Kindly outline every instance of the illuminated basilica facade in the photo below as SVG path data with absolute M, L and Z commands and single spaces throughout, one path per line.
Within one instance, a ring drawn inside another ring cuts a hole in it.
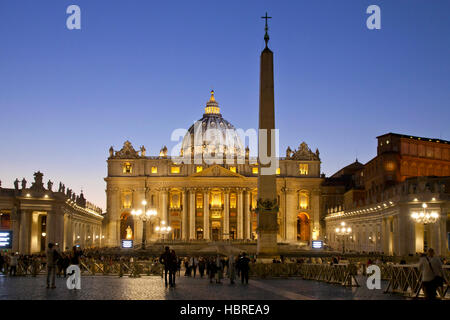
M 222 117 L 218 103 L 211 91 L 211 97 L 206 105 L 203 117 L 190 128 L 182 141 L 178 158 L 169 156 L 166 146 L 161 150 L 158 156 L 147 156 L 145 147 L 136 150 L 128 140 L 119 151 L 115 151 L 111 146 L 108 161 L 108 175 L 105 179 L 107 186 L 107 211 L 104 222 L 104 230 L 109 246 L 119 246 L 122 239 L 133 239 L 136 244 L 141 243 L 143 238 L 143 224 L 146 224 L 146 241 L 155 241 L 163 235 L 157 232 L 157 227 L 170 226 L 170 232 L 163 236 L 173 240 L 189 241 L 256 240 L 257 217 L 255 211 L 256 207 L 258 166 L 255 159 L 250 157 L 249 148 L 245 148 L 234 126 Z M 321 163 L 318 150 L 312 152 L 306 143 L 301 143 L 297 150 L 288 149 L 285 157 L 280 157 L 277 170 L 277 184 L 279 209 L 278 222 L 278 242 L 295 242 L 306 245 L 309 241 L 320 237 L 320 188 L 323 178 L 320 174 Z M 224 161 L 207 161 L 212 158 L 217 159 Z M 132 213 L 143 212 L 139 217 Z M 146 216 L 146 211 L 154 214 Z

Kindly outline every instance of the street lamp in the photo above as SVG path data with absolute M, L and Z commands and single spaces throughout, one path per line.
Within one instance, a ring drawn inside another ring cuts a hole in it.
M 431 224 L 436 223 L 439 217 L 439 215 L 436 211 L 427 212 L 427 207 L 429 206 L 425 203 L 422 204 L 422 209 L 424 209 L 420 212 L 414 212 L 410 215 L 415 222 L 420 223 L 425 225 L 427 224 Z
M 147 201 L 143 199 L 142 204 L 144 206 L 144 210 L 139 209 L 137 210 L 132 209 L 131 214 L 134 216 L 141 219 L 143 223 L 142 247 L 142 249 L 145 249 L 146 239 L 146 222 L 157 215 L 157 213 L 155 209 L 151 209 L 147 210 Z
M 166 226 L 166 221 L 162 220 L 164 221 L 161 221 L 160 226 L 156 226 L 154 230 L 162 236 L 163 243 L 164 245 L 164 239 L 166 234 L 171 233 L 169 232 L 173 229 L 169 226 Z
M 341 226 L 339 229 L 339 227 L 335 229 L 336 233 L 338 236 L 342 236 L 342 239 L 343 253 L 345 253 L 345 238 L 349 235 L 350 235 L 352 231 L 351 227 L 346 227 L 346 223 L 345 222 L 341 222 Z

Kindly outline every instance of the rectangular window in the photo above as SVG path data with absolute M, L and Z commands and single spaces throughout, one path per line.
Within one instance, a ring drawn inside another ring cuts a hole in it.
M 229 168 L 229 170 L 235 173 L 236 173 L 236 168 L 237 167 L 233 166 Z
M 300 175 L 308 175 L 308 164 L 299 164 L 299 171 Z
M 253 167 L 252 170 L 253 175 L 254 174 L 258 174 L 258 167 Z
M 132 165 L 128 162 L 127 162 L 123 164 L 123 173 L 126 174 L 131 174 L 132 172 Z
M 152 174 L 156 174 L 158 172 L 157 167 L 156 168 L 155 166 L 151 168 L 151 172 Z
M 174 174 L 179 174 L 180 172 L 180 167 L 176 166 L 172 166 L 171 169 L 171 173 Z
M 203 169 L 203 167 L 201 166 L 197 166 L 196 169 L 197 174 L 198 173 L 202 171 Z

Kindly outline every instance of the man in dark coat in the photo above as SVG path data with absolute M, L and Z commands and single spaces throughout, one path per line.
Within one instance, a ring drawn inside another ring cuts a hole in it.
M 241 275 L 241 282 L 243 285 L 245 281 L 246 284 L 248 284 L 249 276 L 249 266 L 250 260 L 244 252 L 242 256 L 239 260 L 239 268 Z
M 160 263 L 164 265 L 165 283 L 166 288 L 168 286 L 168 282 L 167 278 L 169 274 L 171 265 L 171 254 L 170 249 L 167 245 L 165 248 L 165 250 L 161 255 L 159 259 Z M 171 277 L 169 277 L 169 284 L 172 285 Z

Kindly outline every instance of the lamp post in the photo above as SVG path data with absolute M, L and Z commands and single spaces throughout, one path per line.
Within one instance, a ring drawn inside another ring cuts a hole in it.
M 423 203 L 422 206 L 422 211 L 420 212 L 414 212 L 410 215 L 415 222 L 420 223 L 425 225 L 428 224 L 432 224 L 436 223 L 439 217 L 439 215 L 436 211 L 427 212 L 427 207 L 429 206 L 425 203 Z
M 166 221 L 162 220 L 160 223 L 160 226 L 156 226 L 154 230 L 162 236 L 163 246 L 164 244 L 164 239 L 166 234 L 170 233 L 171 229 L 171 227 L 170 226 L 166 226 Z
M 146 222 L 157 215 L 157 213 L 155 209 L 151 209 L 147 210 L 147 201 L 143 199 L 142 204 L 144 206 L 144 210 L 139 209 L 137 210 L 132 209 L 131 214 L 134 216 L 140 218 L 143 223 L 142 245 L 142 249 L 145 249 L 146 239 Z
M 338 236 L 342 236 L 342 241 L 343 253 L 345 253 L 345 237 L 351 234 L 352 230 L 351 227 L 346 227 L 346 223 L 345 222 L 341 222 L 341 226 L 339 229 L 339 227 L 335 229 L 336 233 Z

